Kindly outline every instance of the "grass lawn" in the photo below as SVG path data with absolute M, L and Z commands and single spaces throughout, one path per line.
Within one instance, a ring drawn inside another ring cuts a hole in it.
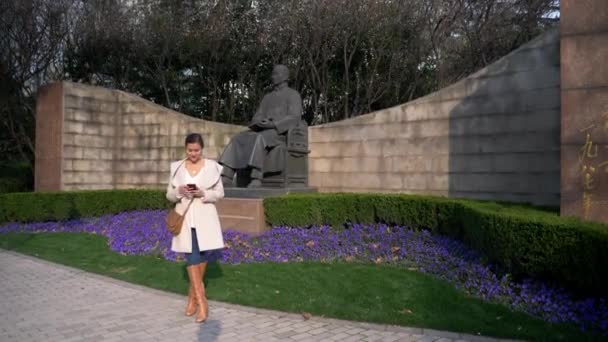
M 486 303 L 471 297 L 455 289 L 449 284 L 427 275 L 395 267 L 345 263 L 262 263 L 237 265 L 211 264 L 206 279 L 209 299 L 238 304 L 291 312 L 308 312 L 317 316 L 445 330 L 479 335 L 542 341 L 573 341 L 598 340 L 599 336 L 584 333 L 572 325 L 547 323 L 522 313 L 513 312 L 504 306 Z M 0 248 L 11 250 L 85 270 L 142 285 L 186 295 L 188 283 L 184 265 L 151 256 L 124 256 L 110 250 L 105 237 L 99 235 L 67 233 L 23 234 L 0 234 Z

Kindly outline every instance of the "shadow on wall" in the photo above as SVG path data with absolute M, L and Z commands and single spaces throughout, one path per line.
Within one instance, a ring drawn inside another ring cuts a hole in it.
M 491 65 L 446 89 L 442 101 L 460 101 L 449 113 L 449 152 L 448 193 L 450 197 L 461 197 L 516 202 L 527 202 L 537 205 L 558 206 L 560 201 L 560 68 L 559 31 L 555 30 L 536 39 Z

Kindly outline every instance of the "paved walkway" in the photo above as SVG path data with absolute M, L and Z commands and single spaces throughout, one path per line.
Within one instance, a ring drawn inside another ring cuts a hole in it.
M 210 316 L 206 324 L 194 324 L 193 319 L 182 314 L 187 297 L 135 285 L 0 249 L 0 341 L 333 341 L 498 341 L 491 339 L 431 330 L 360 323 L 313 317 L 307 320 L 300 315 L 252 308 L 210 301 Z

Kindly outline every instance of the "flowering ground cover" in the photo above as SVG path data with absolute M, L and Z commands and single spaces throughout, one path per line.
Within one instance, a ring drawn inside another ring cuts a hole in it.
M 284 227 L 276 227 L 256 239 L 230 230 L 225 233 L 226 248 L 221 253 L 221 263 L 231 264 L 301 262 L 340 262 L 388 264 L 429 274 L 447 281 L 467 293 L 488 301 L 499 302 L 541 318 L 551 323 L 568 322 L 576 323 L 583 329 L 598 330 L 606 334 L 608 321 L 608 306 L 603 298 L 575 298 L 562 289 L 550 287 L 533 279 L 515 283 L 506 275 L 500 276 L 475 253 L 459 242 L 443 237 L 430 235 L 427 231 L 416 232 L 405 227 L 391 227 L 384 225 L 354 225 L 348 229 L 338 231 L 326 226 L 312 227 L 308 229 Z M 111 249 L 126 255 L 159 255 L 168 260 L 180 260 L 181 256 L 170 251 L 170 235 L 164 227 L 164 210 L 130 212 L 102 217 L 61 222 L 32 223 L 28 224 L 11 223 L 0 227 L 0 233 L 19 232 L 86 232 L 107 236 Z

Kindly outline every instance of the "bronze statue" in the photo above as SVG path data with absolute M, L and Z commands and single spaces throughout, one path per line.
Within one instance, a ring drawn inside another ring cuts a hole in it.
M 222 180 L 225 186 L 229 187 L 234 185 L 234 179 L 235 171 L 242 170 L 250 170 L 251 182 L 246 186 L 251 187 L 260 187 L 264 173 L 282 171 L 284 154 L 276 147 L 284 143 L 281 136 L 301 121 L 302 112 L 302 101 L 299 93 L 287 85 L 289 74 L 287 67 L 283 65 L 275 65 L 271 77 L 273 90 L 264 96 L 249 126 L 250 130 L 238 134 L 232 138 L 219 159 L 219 163 L 224 166 L 222 173 Z

